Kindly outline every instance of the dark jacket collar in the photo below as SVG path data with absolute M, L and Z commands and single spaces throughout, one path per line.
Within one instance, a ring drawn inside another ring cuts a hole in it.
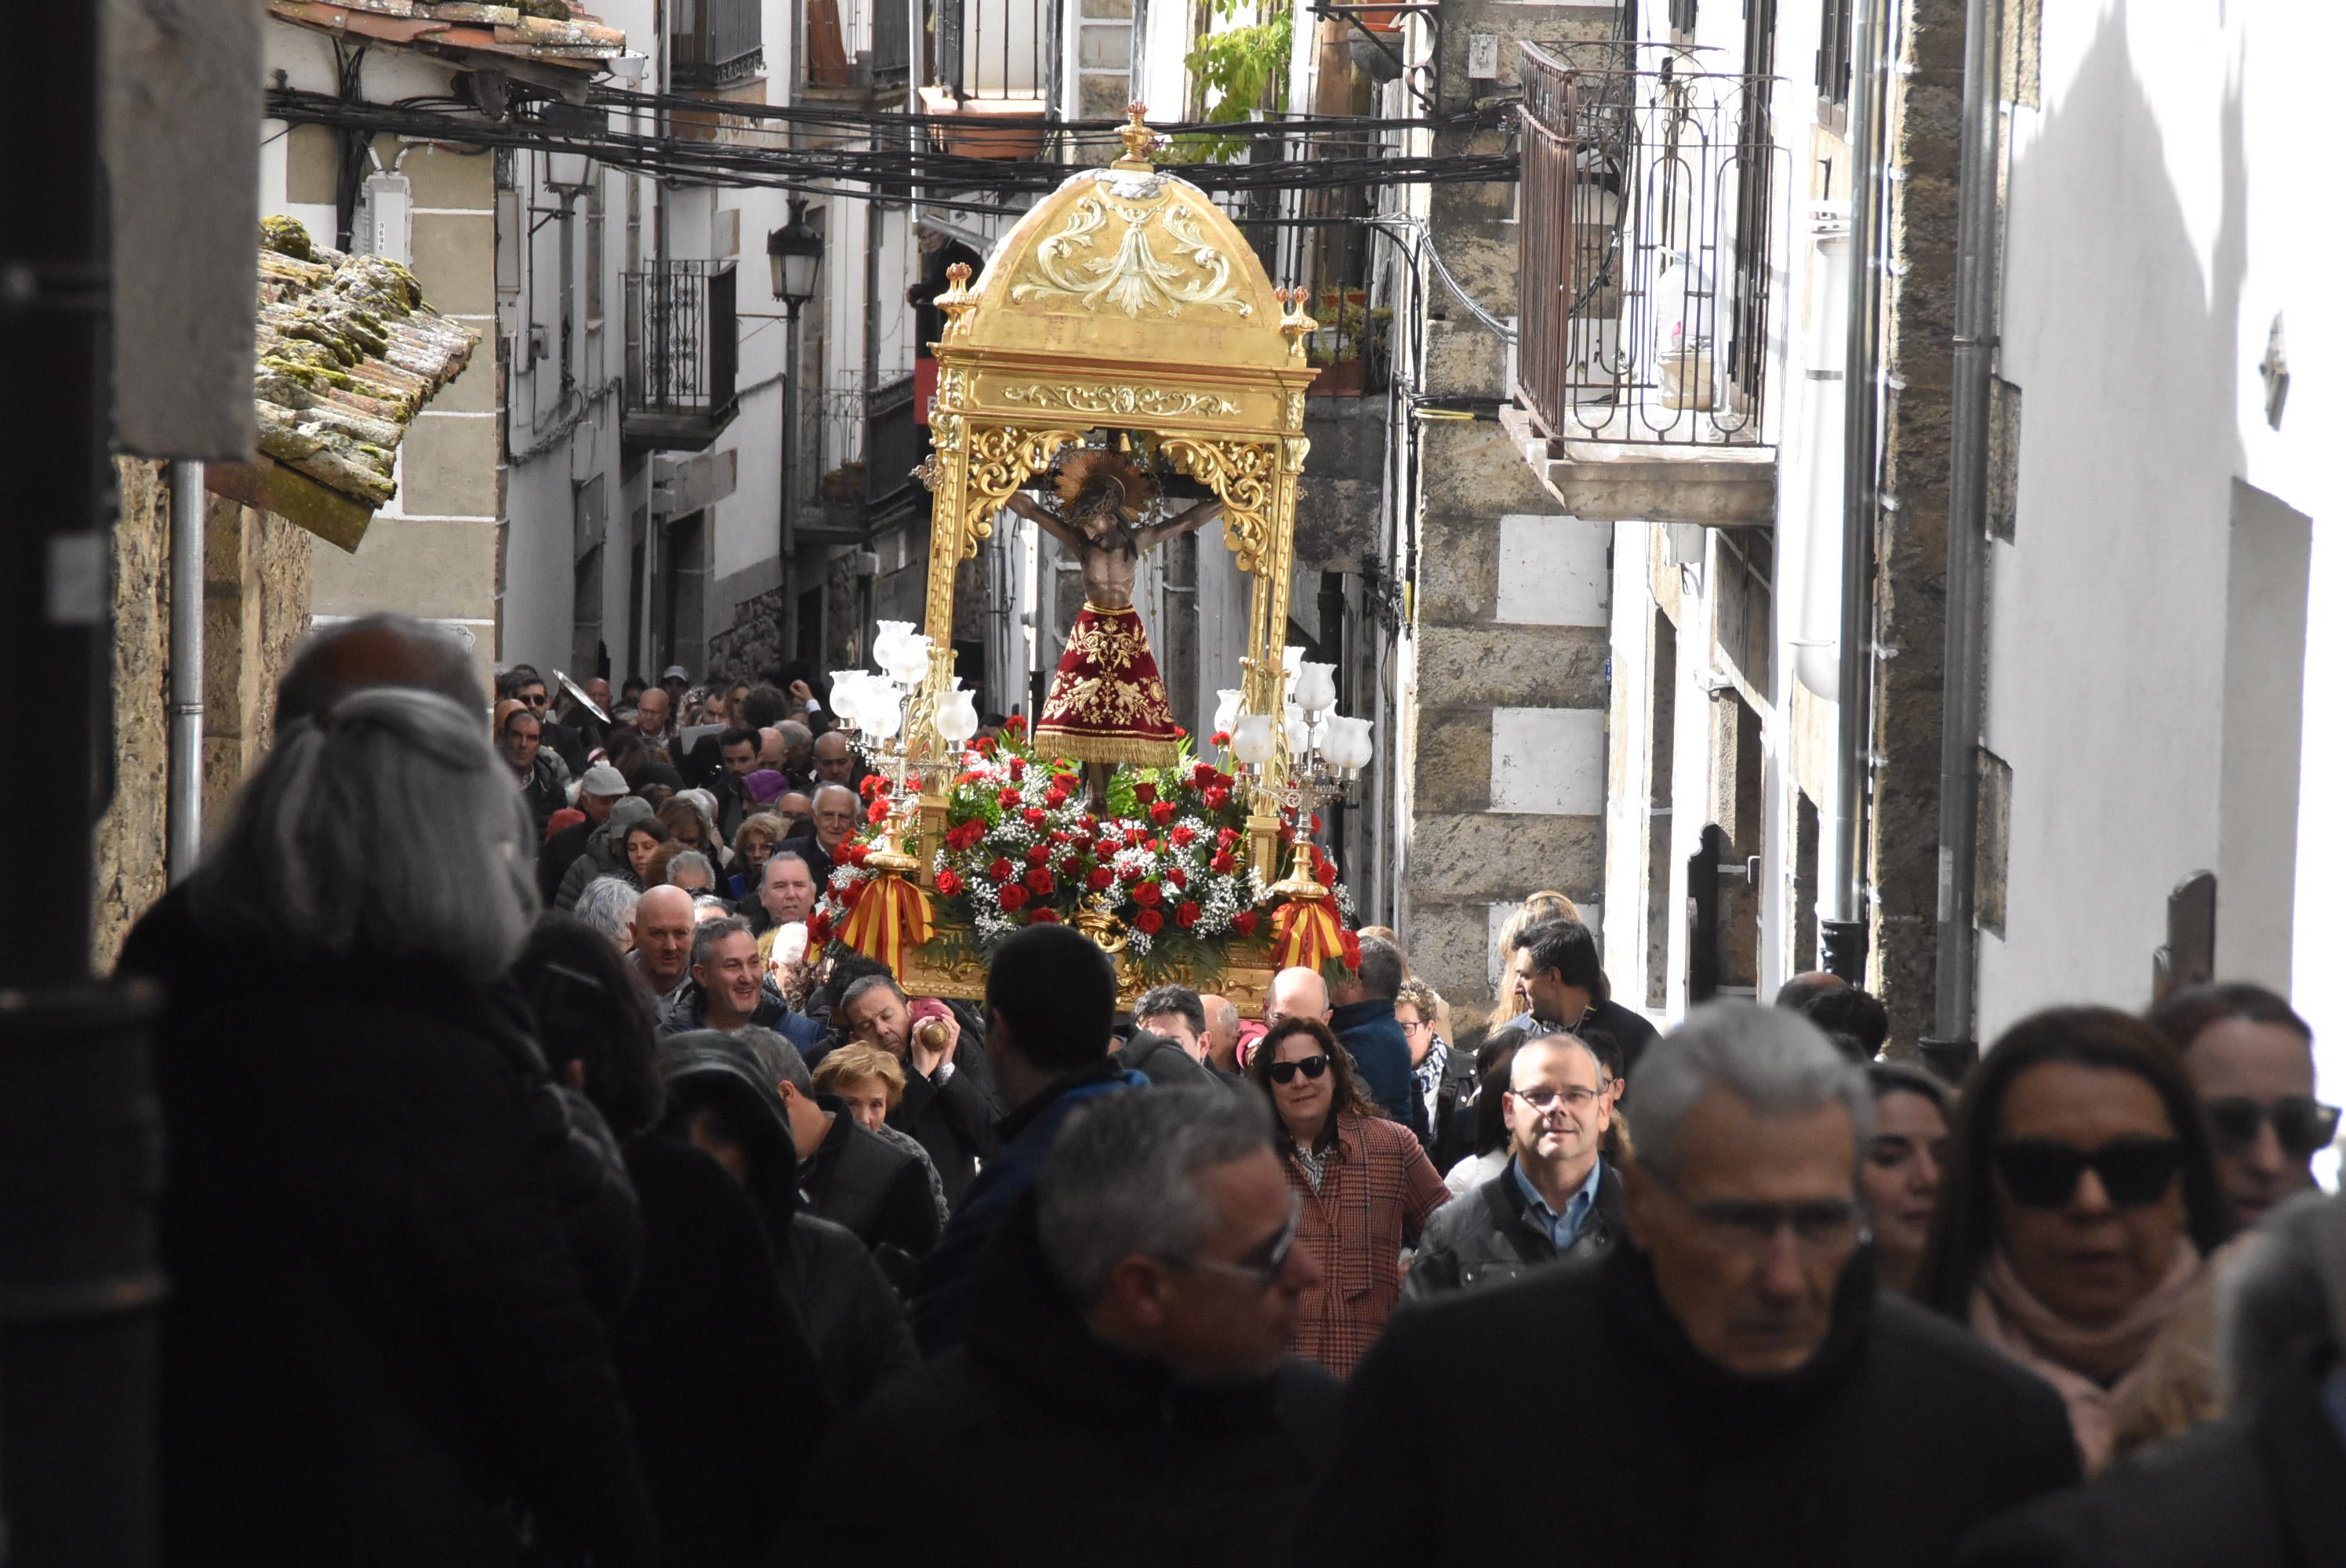
M 1138 1074 L 1128 1074 L 1119 1062 L 1107 1056 L 1099 1061 L 1060 1075 L 1026 1101 L 999 1119 L 996 1125 L 997 1138 L 1005 1144 L 1017 1137 L 1052 1105 L 1076 1090 L 1118 1083 L 1129 1076 L 1137 1079 Z
M 1365 998 L 1360 1001 L 1333 1008 L 1329 1022 L 1330 1030 L 1340 1034 L 1366 1023 L 1395 1020 L 1395 1003 L 1389 999 Z

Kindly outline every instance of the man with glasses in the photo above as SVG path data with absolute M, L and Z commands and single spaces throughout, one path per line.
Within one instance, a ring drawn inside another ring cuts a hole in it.
M 1428 1565 L 1530 1561 L 1564 1564 L 1950 1564 L 1961 1540 L 1986 1518 L 2075 1481 L 2078 1461 L 2059 1396 L 1957 1326 L 1874 1288 L 1856 1177 L 1872 1127 L 1872 1096 L 1863 1073 L 1805 1020 L 1787 1011 L 1726 1002 L 1701 1009 L 1646 1054 L 1625 1101 L 1637 1155 L 1622 1176 L 1625 1244 L 1592 1262 L 1543 1269 L 1504 1289 L 1463 1292 L 1397 1316 L 1352 1378 L 1343 1445 L 1314 1499 L 1292 1562 Z M 1577 1501 L 1569 1532 L 1559 1531 L 1559 1486 Z M 1473 1431 L 1472 1443 L 1440 1441 L 1451 1430 Z
M 510 667 L 499 682 L 499 697 L 522 702 L 531 709 L 542 725 L 542 745 L 561 761 L 565 781 L 584 772 L 587 767 L 586 749 L 579 732 L 554 719 L 546 681 L 532 665 L 521 664 Z
M 1572 1034 L 1551 1034 L 1525 1041 L 1514 1054 L 1504 1111 L 1515 1152 L 1502 1173 L 1431 1217 L 1403 1288 L 1404 1301 L 1420 1301 L 1462 1288 L 1500 1282 L 1565 1257 L 1594 1257 L 1614 1245 L 1623 1230 L 1621 1177 L 1600 1156 L 1599 1145 L 1612 1117 L 1613 1090 L 1596 1054 Z
M 840 1506 L 813 1510 L 807 1561 L 851 1564 L 1025 1568 L 1035 1563 L 1244 1564 L 1271 1562 L 1300 1521 L 1311 1481 L 1334 1450 L 1341 1390 L 1330 1375 L 1285 1353 L 1301 1293 L 1320 1282 L 1308 1249 L 1295 1245 L 1299 1211 L 1271 1146 L 1270 1118 L 1260 1096 L 1207 1086 L 1101 1095 L 1068 1118 L 1026 1193 L 1008 1211 L 972 1295 L 966 1342 L 897 1380 L 844 1423 L 817 1463 L 805 1494 L 818 1499 L 870 1496 L 875 1477 L 917 1477 L 917 1495 L 872 1508 Z

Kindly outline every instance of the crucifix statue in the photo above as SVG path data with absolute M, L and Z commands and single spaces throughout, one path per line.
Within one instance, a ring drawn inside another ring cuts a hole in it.
M 1092 809 L 1104 809 L 1107 779 L 1117 764 L 1165 767 L 1174 762 L 1178 736 L 1165 687 L 1132 599 L 1140 553 L 1166 540 L 1201 528 L 1221 514 L 1223 502 L 1209 498 L 1154 524 L 1145 522 L 1158 503 L 1158 487 L 1144 471 L 1121 452 L 1088 448 L 1066 460 L 1057 470 L 1056 508 L 1023 492 L 1013 493 L 1006 504 L 1077 555 L 1086 602 L 1071 632 L 1034 733 L 1037 751 L 1084 764 Z

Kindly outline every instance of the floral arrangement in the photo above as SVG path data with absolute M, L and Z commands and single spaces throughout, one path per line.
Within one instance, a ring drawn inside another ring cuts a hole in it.
M 1246 795 L 1232 774 L 1191 756 L 1186 736 L 1173 767 L 1117 769 L 1108 784 L 1105 813 L 1091 810 L 1078 767 L 1036 754 L 1020 719 L 1014 717 L 996 739 L 982 739 L 965 750 L 952 785 L 944 842 L 922 848 L 930 857 L 939 903 L 964 922 L 981 954 L 1027 924 L 1111 919 L 1123 929 L 1125 959 L 1149 972 L 1183 965 L 1209 970 L 1230 942 L 1271 938 L 1273 895 L 1252 869 L 1246 841 Z M 810 942 L 819 945 L 836 932 L 872 876 L 869 841 L 842 846 L 826 895 L 810 920 Z M 885 779 L 866 779 L 866 820 L 875 833 L 893 810 Z M 1332 862 L 1313 845 L 1310 850 L 1314 878 L 1349 910 Z M 1343 958 L 1357 964 L 1357 937 L 1342 931 Z M 1290 825 L 1281 829 L 1282 847 L 1294 840 Z

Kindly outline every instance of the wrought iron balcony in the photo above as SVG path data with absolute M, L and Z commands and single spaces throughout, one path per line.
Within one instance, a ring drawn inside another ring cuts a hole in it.
M 935 0 L 935 45 L 930 82 L 920 88 L 922 112 L 967 122 L 933 131 L 944 150 L 956 156 L 1005 158 L 1028 158 L 1041 152 L 1046 124 L 1061 100 L 1062 6 L 1052 0 Z
M 1563 467 L 1615 465 L 1609 474 L 1579 475 L 1584 501 L 1633 516 L 1706 522 L 1761 522 L 1772 505 L 1773 466 L 1768 396 L 1772 290 L 1780 270 L 1785 155 L 1771 138 L 1768 78 L 1706 74 L 1668 56 L 1658 69 L 1637 69 L 1622 45 L 1545 46 L 1523 45 L 1522 161 L 1516 430 Z M 1708 479 L 1735 488 L 1643 511 L 1634 493 L 1606 498 L 1586 489 L 1632 480 L 1631 468 L 1690 458 L 1717 465 Z
M 706 449 L 731 422 L 737 412 L 736 379 L 738 347 L 733 262 L 671 261 L 656 270 L 625 274 L 625 396 L 622 437 L 630 447 L 690 451 Z
M 866 390 L 861 375 L 843 375 L 814 393 L 813 451 L 802 462 L 797 485 L 802 514 L 801 532 L 815 536 L 860 533 L 863 520 L 902 500 L 913 491 L 913 471 L 927 453 L 926 433 L 914 419 L 913 380 L 906 375 Z
M 759 0 L 670 0 L 671 84 L 682 89 L 711 89 L 730 86 L 752 76 L 762 65 L 761 7 Z

